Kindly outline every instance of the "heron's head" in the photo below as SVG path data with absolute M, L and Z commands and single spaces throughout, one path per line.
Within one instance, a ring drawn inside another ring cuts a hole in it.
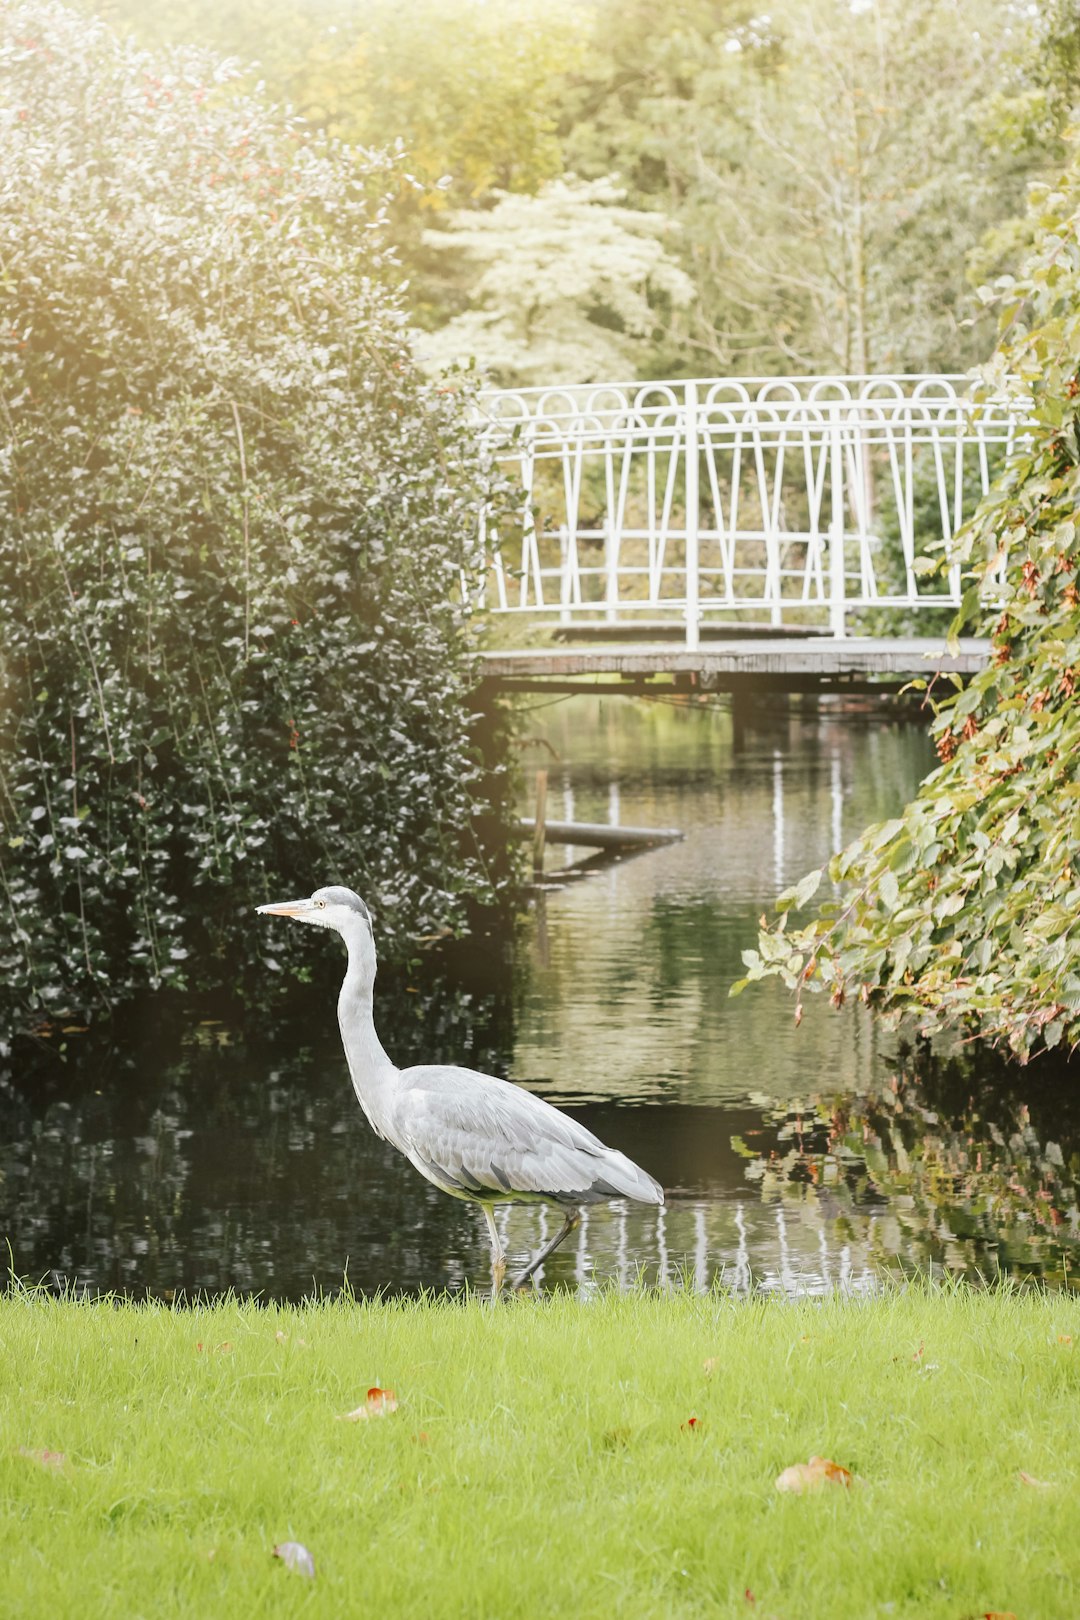
M 340 933 L 347 937 L 359 927 L 366 927 L 368 934 L 372 932 L 371 916 L 365 902 L 353 891 L 338 884 L 317 889 L 309 898 L 265 904 L 256 908 L 259 914 L 289 917 Z

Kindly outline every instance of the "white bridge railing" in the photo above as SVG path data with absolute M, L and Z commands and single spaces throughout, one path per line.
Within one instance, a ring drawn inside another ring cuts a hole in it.
M 553 618 L 565 625 L 682 623 L 688 647 L 697 647 L 703 622 L 824 625 L 843 636 L 850 615 L 873 609 L 922 610 L 960 604 L 960 565 L 932 569 L 959 529 L 971 514 L 1022 427 L 1025 413 L 1013 403 L 973 403 L 963 376 L 883 376 L 768 378 L 614 384 L 486 392 L 481 398 L 485 430 L 500 461 L 515 466 L 524 494 L 521 533 L 488 535 L 485 599 L 497 612 Z

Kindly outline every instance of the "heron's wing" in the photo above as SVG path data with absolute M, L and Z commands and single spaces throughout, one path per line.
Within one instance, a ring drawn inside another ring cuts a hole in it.
M 626 1197 L 653 1204 L 664 1202 L 660 1185 L 624 1155 L 607 1147 L 583 1126 L 538 1097 L 509 1082 L 454 1066 L 424 1066 L 403 1071 L 393 1117 L 400 1147 L 423 1174 L 450 1193 L 479 1199 L 548 1198 L 566 1203 L 588 1203 L 610 1198 Z

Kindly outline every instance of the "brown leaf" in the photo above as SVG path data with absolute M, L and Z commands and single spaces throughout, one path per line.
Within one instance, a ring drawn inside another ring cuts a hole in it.
M 348 1413 L 339 1415 L 340 1421 L 365 1421 L 390 1414 L 397 1410 L 398 1402 L 394 1390 L 374 1386 L 368 1389 L 366 1400 L 363 1404 Z
M 1073 1343 L 1073 1337 L 1071 1334 L 1063 1333 L 1058 1335 L 1058 1343 L 1065 1346 L 1071 1346 Z
M 1049 1482 L 1041 1480 L 1033 1476 L 1022 1469 L 1018 1471 L 1018 1477 L 1021 1482 L 1030 1487 L 1038 1489 L 1050 1489 L 1054 1488 L 1054 1482 Z
M 295 1571 L 314 1580 L 316 1572 L 313 1557 L 306 1547 L 301 1543 L 289 1541 L 276 1545 L 273 1549 L 273 1556 L 280 1559 L 287 1569 Z
M 775 1483 L 778 1491 L 796 1494 L 802 1494 L 820 1489 L 827 1484 L 849 1487 L 852 1479 L 850 1471 L 833 1461 L 817 1456 L 812 1456 L 807 1464 L 797 1464 L 789 1466 L 778 1477 Z
M 59 1472 L 63 1470 L 67 1462 L 66 1453 L 45 1448 L 38 1449 L 18 1447 L 17 1454 L 34 1462 L 43 1469 Z

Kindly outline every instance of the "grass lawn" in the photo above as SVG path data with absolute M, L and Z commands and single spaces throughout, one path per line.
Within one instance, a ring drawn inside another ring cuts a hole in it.
M 317 1303 L 295 1308 L 233 1303 L 186 1309 L 74 1303 L 18 1292 L 0 1299 L 0 1612 L 4 1617 L 277 1616 L 569 1617 L 730 1615 L 808 1620 L 967 1616 L 1012 1611 L 1021 1620 L 1072 1620 L 1080 1611 L 1080 1301 L 1063 1296 L 912 1289 L 865 1303 L 734 1303 L 720 1294 L 513 1298 L 494 1310 L 484 1302 Z M 854 1480 L 801 1496 L 776 1490 L 779 1472 L 818 1453 L 850 1469 Z M 399 1407 L 365 1421 L 340 1421 L 376 1385 L 394 1388 Z M 282 1541 L 303 1542 L 317 1565 L 314 1581 L 271 1556 Z

